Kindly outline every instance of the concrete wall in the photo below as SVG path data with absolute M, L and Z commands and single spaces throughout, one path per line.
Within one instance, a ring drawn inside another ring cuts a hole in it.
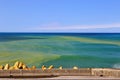
M 120 77 L 120 69 L 116 69 L 102 68 L 81 68 L 76 70 L 74 69 L 66 69 L 58 70 L 60 69 L 45 70 L 44 71 L 40 69 L 32 70 L 0 70 L 0 77 L 43 77 L 58 76 L 109 76 L 116 77 Z
M 106 76 L 111 77 L 109 76 L 116 77 L 120 77 L 120 69 L 116 69 L 104 68 L 92 68 L 91 71 L 92 75 L 95 76 Z
M 56 69 L 52 70 L 52 73 L 57 74 L 63 76 L 80 76 L 78 75 L 85 76 L 90 76 L 91 74 L 91 69 L 89 68 L 83 68 L 79 69 L 76 69 L 78 70 L 72 69 L 64 69 L 60 70 Z
M 71 69 L 65 69 L 59 70 L 59 69 L 45 70 L 44 71 L 40 69 L 32 70 L 0 70 L 0 77 L 31 77 L 29 76 L 33 77 L 37 77 L 40 76 L 38 77 L 42 76 L 40 77 L 45 76 L 43 77 L 48 76 L 79 76 L 79 75 L 83 76 L 81 75 L 86 76 L 90 76 L 91 74 L 91 69 L 87 68 L 82 68 L 84 69 L 79 69 L 75 70 Z

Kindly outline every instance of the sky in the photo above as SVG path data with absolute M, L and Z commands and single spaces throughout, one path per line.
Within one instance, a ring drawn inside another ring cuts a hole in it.
M 68 32 L 87 33 L 105 33 L 119 33 L 120 31 L 120 0 L 0 0 L 0 32 Z

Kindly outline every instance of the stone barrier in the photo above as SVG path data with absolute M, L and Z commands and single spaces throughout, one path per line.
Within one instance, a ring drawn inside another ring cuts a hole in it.
M 91 69 L 89 68 L 83 68 L 79 69 L 61 69 L 63 70 L 54 69 L 51 71 L 55 74 L 59 74 L 61 76 L 90 76 L 91 74 Z
M 10 73 L 8 77 L 13 77 L 22 76 L 22 70 L 9 70 Z
M 48 76 L 81 76 L 79 75 L 83 76 L 81 75 L 86 76 L 90 76 L 91 74 L 91 69 L 87 68 L 82 68 L 84 69 L 75 69 L 77 70 L 71 69 L 61 69 L 63 70 L 57 69 L 53 69 L 49 70 L 49 69 L 44 70 L 44 71 L 40 69 L 32 70 L 0 70 L 0 77 L 31 77 L 29 76 L 33 77 L 37 77 L 40 76 L 38 77 L 42 76 L 40 77 L 45 76 L 43 77 Z
M 120 69 L 116 69 L 106 68 L 92 68 L 91 71 L 93 72 L 91 72 L 93 76 L 100 76 L 113 77 L 120 77 Z
M 6 77 L 10 76 L 10 71 L 8 70 L 0 70 L 0 77 Z
M 116 69 L 104 68 L 81 68 L 79 69 L 60 69 L 62 70 L 58 69 L 53 69 L 49 70 L 49 69 L 44 70 L 40 69 L 30 70 L 0 70 L 0 76 L 1 78 L 8 77 L 8 78 L 11 77 L 21 77 L 19 78 L 24 77 L 47 77 L 62 76 L 98 76 L 113 77 L 120 77 L 120 69 Z

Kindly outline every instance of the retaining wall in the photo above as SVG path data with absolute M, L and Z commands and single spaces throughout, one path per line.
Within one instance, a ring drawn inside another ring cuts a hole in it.
M 45 70 L 44 71 L 40 69 L 32 70 L 0 70 L 0 77 L 45 77 L 60 76 L 105 76 L 110 77 L 108 76 L 116 77 L 120 77 L 120 69 L 116 69 L 102 68 L 81 68 L 76 70 L 74 69 L 63 69 L 61 70 L 59 69 Z
M 116 69 L 106 68 L 92 68 L 91 71 L 91 75 L 96 76 L 102 76 L 111 77 L 109 76 L 114 77 L 120 77 L 120 69 Z

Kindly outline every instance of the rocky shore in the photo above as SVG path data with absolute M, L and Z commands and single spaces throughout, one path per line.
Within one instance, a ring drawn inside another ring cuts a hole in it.
M 54 68 L 54 66 L 52 65 L 47 68 L 43 65 L 40 69 L 38 69 L 34 66 L 33 66 L 30 68 L 24 64 L 25 63 L 19 62 L 18 61 L 12 66 L 11 66 L 8 64 L 7 64 L 4 66 L 0 66 L 0 78 L 31 78 L 29 77 L 34 78 L 38 78 L 51 77 L 66 76 L 92 76 L 97 77 L 95 76 L 104 77 L 115 77 L 120 78 L 120 69 L 106 68 L 77 68 L 76 66 L 70 69 L 65 69 L 61 67 L 63 66 L 61 66 L 58 68 Z

